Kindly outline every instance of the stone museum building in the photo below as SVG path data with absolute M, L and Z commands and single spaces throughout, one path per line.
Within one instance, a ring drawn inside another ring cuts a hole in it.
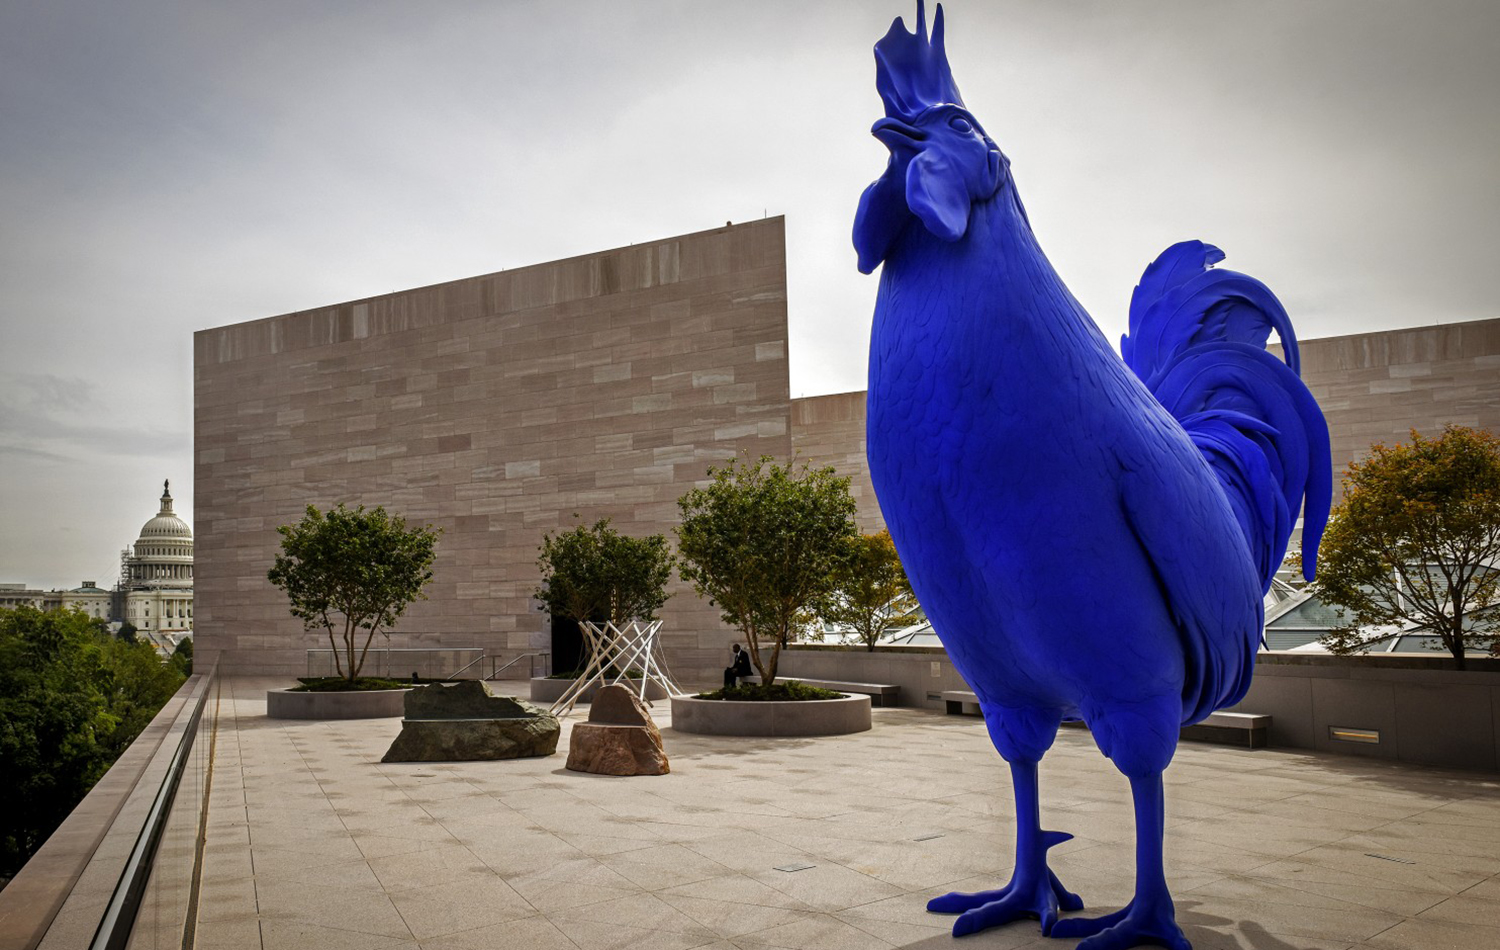
M 199 332 L 195 336 L 195 637 L 199 656 L 220 656 L 226 672 L 302 675 L 308 650 L 327 647 L 326 637 L 305 631 L 265 576 L 280 545 L 276 527 L 299 519 L 307 505 L 374 504 L 444 531 L 427 600 L 413 604 L 390 639 L 398 647 L 478 648 L 508 658 L 551 648 L 550 626 L 532 598 L 541 535 L 607 516 L 626 534 L 668 533 L 678 519 L 676 500 L 713 466 L 732 458 L 797 456 L 852 477 L 862 531 L 882 524 L 864 464 L 864 393 L 789 398 L 785 223 L 778 217 Z M 1303 374 L 1329 417 L 1336 473 L 1373 443 L 1456 423 L 1500 430 L 1500 324 L 1500 319 L 1302 342 Z M 716 682 L 736 634 L 680 581 L 674 581 L 662 633 L 667 662 L 683 683 Z

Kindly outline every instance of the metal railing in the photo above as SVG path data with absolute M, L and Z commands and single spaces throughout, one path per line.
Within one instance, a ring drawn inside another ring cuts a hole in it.
M 89 950 L 124 950 L 129 947 L 192 946 L 201 874 L 214 740 L 217 718 L 215 707 L 207 750 L 199 741 L 200 727 L 210 696 L 217 702 L 217 666 L 189 699 L 188 717 L 149 810 L 91 942 Z M 186 775 L 194 794 L 177 799 Z M 171 838 L 176 846 L 169 853 L 160 850 L 165 838 Z M 158 864 L 158 857 L 169 854 L 177 860 Z M 142 909 L 149 906 L 152 912 L 143 916 Z
M 523 660 L 529 660 L 529 675 L 533 677 L 550 675 L 550 651 L 538 651 L 523 653 L 507 659 L 505 654 L 489 654 L 481 648 L 467 647 L 397 648 L 371 647 L 361 668 L 361 675 L 407 680 L 414 675 L 424 680 L 482 679 L 494 680 Z M 332 649 L 308 649 L 306 653 L 306 677 L 321 677 L 338 675 L 340 667 Z M 340 650 L 337 660 L 347 662 Z
M 483 678 L 487 680 L 494 680 L 500 678 L 500 674 L 523 660 L 529 660 L 528 678 L 536 678 L 538 674 L 538 664 L 540 664 L 540 676 L 545 677 L 550 675 L 550 651 L 539 651 L 519 655 L 500 666 L 495 665 L 500 656 L 490 656 L 490 673 Z
M 467 669 L 485 657 L 484 649 L 468 647 L 397 648 L 393 647 L 371 647 L 366 654 L 360 670 L 360 675 L 398 679 L 410 679 L 414 674 L 424 680 L 454 679 L 457 671 Z M 306 656 L 308 677 L 322 677 L 340 675 L 340 663 L 348 662 L 342 651 L 329 649 L 307 649 Z
M 190 677 L 0 894 L 0 950 L 77 950 L 83 946 L 103 950 L 178 950 L 192 945 L 201 871 L 219 687 L 217 668 Z

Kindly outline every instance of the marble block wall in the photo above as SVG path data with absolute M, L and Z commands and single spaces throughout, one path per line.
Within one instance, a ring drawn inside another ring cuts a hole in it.
M 302 674 L 307 648 L 327 647 L 326 637 L 304 632 L 265 577 L 280 543 L 276 527 L 299 519 L 306 505 L 374 504 L 444 529 L 428 599 L 414 603 L 395 631 L 393 647 L 481 647 L 493 654 L 515 655 L 551 645 L 544 618 L 529 595 L 538 580 L 535 561 L 541 534 L 607 516 L 628 535 L 672 532 L 680 494 L 705 480 L 707 466 L 735 457 L 791 456 L 784 221 L 780 217 L 199 332 L 195 336 L 195 437 L 196 643 L 201 657 L 218 656 L 229 672 Z M 680 581 L 675 581 L 663 633 L 669 664 L 686 682 L 717 682 L 734 633 Z
M 1366 457 L 1373 442 L 1409 442 L 1413 427 L 1426 436 L 1440 435 L 1443 426 L 1450 423 L 1484 429 L 1500 436 L 1500 319 L 1485 320 L 1301 341 L 1302 376 L 1322 407 L 1330 429 L 1337 498 L 1340 494 L 1338 480 L 1351 461 Z
M 857 519 L 861 533 L 873 533 L 882 530 L 885 525 L 869 475 L 866 453 L 866 391 L 799 398 L 792 403 L 792 449 L 799 459 L 807 461 L 814 468 L 832 465 L 840 474 L 851 478 L 850 492 L 859 507 Z

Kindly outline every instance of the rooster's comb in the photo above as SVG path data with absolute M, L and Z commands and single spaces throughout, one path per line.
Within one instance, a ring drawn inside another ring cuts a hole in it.
M 876 84 L 888 117 L 910 121 L 925 109 L 941 103 L 964 104 L 951 73 L 944 46 L 944 18 L 941 4 L 937 5 L 930 40 L 928 35 L 923 0 L 918 0 L 916 33 L 908 33 L 901 18 L 897 16 L 886 35 L 873 47 L 877 63 Z

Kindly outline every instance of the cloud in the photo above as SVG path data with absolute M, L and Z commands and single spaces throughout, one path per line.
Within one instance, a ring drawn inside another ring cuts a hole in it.
M 128 410 L 104 404 L 97 396 L 97 384 L 81 378 L 48 373 L 22 373 L 0 380 L 0 452 L 42 461 L 62 463 L 97 462 L 113 457 L 152 457 L 181 452 L 191 445 L 191 434 L 120 419 Z

